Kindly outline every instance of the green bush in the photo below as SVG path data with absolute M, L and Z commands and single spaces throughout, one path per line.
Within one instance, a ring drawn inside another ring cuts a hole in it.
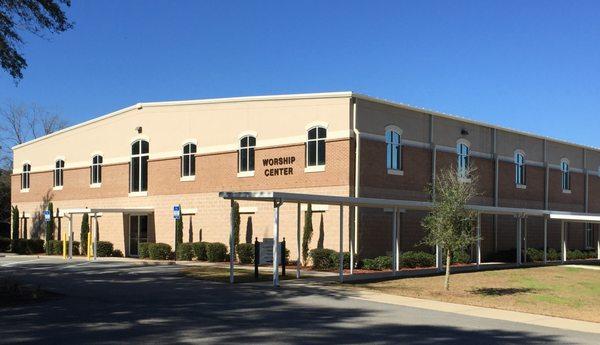
M 567 259 L 570 260 L 577 260 L 586 259 L 586 255 L 581 251 L 579 250 L 568 250 L 567 253 Z
M 194 254 L 193 245 L 190 243 L 179 243 L 176 250 L 176 259 L 182 261 L 191 261 L 193 258 Z
M 0 252 L 6 252 L 10 250 L 10 246 L 11 242 L 10 238 L 0 238 Z
M 13 253 L 25 255 L 36 254 L 45 252 L 44 245 L 44 240 L 24 239 L 11 240 L 11 249 Z
M 530 262 L 539 262 L 543 261 L 544 257 L 544 253 L 543 250 L 538 249 L 534 248 L 527 248 L 526 257 L 527 261 Z
M 363 268 L 369 270 L 376 270 L 378 271 L 390 269 L 392 268 L 392 258 L 388 256 L 380 256 L 375 258 L 369 259 L 364 259 L 363 264 Z
M 547 260 L 552 261 L 560 260 L 561 258 L 561 252 L 557 251 L 553 248 L 549 248 L 548 250 L 547 248 Z
M 149 243 L 148 248 L 149 258 L 153 260 L 166 260 L 170 258 L 171 256 L 171 246 L 165 243 Z
M 206 252 L 207 256 L 207 260 L 210 262 L 222 262 L 226 260 L 227 256 L 227 247 L 225 244 L 218 242 L 214 242 L 212 243 L 208 243 Z
M 417 252 L 413 251 L 408 251 L 401 254 L 399 258 L 400 263 L 400 267 L 410 268 L 423 267 L 431 267 L 435 266 L 435 255 L 428 253 L 420 251 Z
M 334 250 L 321 248 L 316 248 L 318 249 L 313 249 L 309 251 L 309 257 L 311 258 L 314 269 L 323 270 L 333 269 L 337 267 L 336 262 L 334 259 L 337 254 Z
M 251 243 L 242 243 L 237 245 L 237 253 L 240 263 L 245 264 L 251 264 L 254 260 L 255 245 Z
M 207 248 L 208 242 L 193 242 L 192 245 L 194 253 L 194 255 L 198 261 L 207 261 Z
M 334 252 L 330 254 L 330 259 L 332 262 L 333 267 L 339 269 L 339 252 L 335 251 L 332 251 Z M 350 253 L 348 252 L 344 252 L 343 255 L 343 265 L 344 269 L 349 269 L 350 265 Z
M 113 251 L 111 256 L 114 257 L 124 257 L 124 255 L 122 251 L 118 249 L 117 249 L 113 250 Z
M 597 251 L 593 250 L 589 250 L 591 251 L 584 252 L 585 255 L 587 259 L 596 259 L 598 258 L 597 254 L 598 255 Z
M 107 241 L 98 241 L 97 244 L 97 256 L 100 257 L 108 257 L 112 256 L 114 247 L 112 243 Z
M 150 243 L 139 243 L 138 248 L 138 256 L 140 259 L 149 258 L 149 247 Z
M 471 259 L 469 254 L 463 251 L 457 251 L 453 253 L 452 254 L 451 263 L 453 264 L 457 263 L 468 264 L 466 263 L 471 263 Z
M 63 245 L 62 241 L 56 240 L 50 240 L 45 244 L 49 247 L 48 248 L 47 254 L 48 253 L 51 255 L 62 255 L 62 249 Z

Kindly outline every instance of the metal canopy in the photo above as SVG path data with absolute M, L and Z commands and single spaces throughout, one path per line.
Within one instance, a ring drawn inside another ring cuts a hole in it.
M 97 213 L 127 213 L 146 212 L 150 213 L 155 211 L 153 207 L 132 207 L 128 208 L 81 208 L 65 209 L 61 209 L 62 214 L 70 214 L 68 215 L 74 214 Z

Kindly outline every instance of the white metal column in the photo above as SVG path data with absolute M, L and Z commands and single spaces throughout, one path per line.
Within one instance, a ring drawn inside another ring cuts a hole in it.
M 273 286 L 278 288 L 279 284 L 278 268 L 279 262 L 279 252 L 278 248 L 279 244 L 279 212 L 280 204 L 276 200 L 274 211 L 274 231 L 273 254 Z
M 350 206 L 349 207 L 349 253 L 350 257 L 349 270 L 349 274 L 353 276 L 354 256 L 354 240 L 355 235 L 354 233 L 355 225 L 355 221 L 353 213 L 354 211 L 354 207 Z
M 297 205 L 297 257 L 296 274 L 296 278 L 299 279 L 301 275 L 300 267 L 301 263 L 301 205 L 299 202 Z
M 598 224 L 596 225 L 597 231 L 597 259 L 600 260 L 600 224 Z
M 544 234 L 544 237 L 543 242 L 544 240 L 543 249 L 543 258 L 544 264 L 547 264 L 547 237 L 548 221 L 547 217 L 544 217 L 544 226 L 543 230 Z
M 477 235 L 476 256 L 476 263 L 478 268 L 481 264 L 481 214 L 477 212 L 477 225 L 476 229 Z
M 567 251 L 566 239 L 566 235 L 565 222 L 563 221 L 561 221 L 561 262 L 564 263 L 567 259 L 567 254 L 566 249 Z
M 517 265 L 521 265 L 522 261 L 522 226 L 521 217 L 519 214 L 516 219 L 517 219 L 517 226 L 516 247 L 516 263 Z
M 435 249 L 436 261 L 436 271 L 441 272 L 443 269 L 443 264 L 442 249 L 440 245 L 436 245 Z
M 235 218 L 234 211 L 234 202 L 236 202 L 232 199 L 230 203 L 230 241 L 229 245 L 230 249 L 230 283 L 233 284 L 234 282 L 234 265 L 235 253 L 234 230 L 234 223 L 235 221 L 234 216 Z
M 527 241 L 528 223 L 528 219 L 526 215 L 523 219 L 523 225 L 524 231 L 523 238 L 524 248 L 524 252 L 523 261 L 526 262 L 527 262 L 527 250 L 528 246 Z
M 72 259 L 73 257 L 73 223 L 72 214 L 69 214 L 68 218 L 69 220 L 69 249 L 68 251 L 69 259 Z
M 343 263 L 344 265 L 343 238 L 343 205 L 340 205 L 340 209 L 339 214 L 340 212 L 339 229 L 339 279 L 340 283 L 343 283 L 344 277 L 344 270 Z
M 397 263 L 398 259 L 397 250 L 397 208 L 394 208 L 393 212 L 392 231 L 392 266 L 393 274 L 396 275 L 397 271 Z

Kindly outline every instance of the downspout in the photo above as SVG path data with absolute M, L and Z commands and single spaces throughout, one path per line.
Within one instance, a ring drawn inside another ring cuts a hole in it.
M 357 100 L 354 96 L 352 99 L 353 105 L 352 112 L 353 129 L 355 140 L 355 180 L 354 197 L 359 197 L 360 193 L 360 133 L 357 127 Z M 359 209 L 355 205 L 354 210 L 354 251 L 358 254 L 358 242 L 359 214 Z

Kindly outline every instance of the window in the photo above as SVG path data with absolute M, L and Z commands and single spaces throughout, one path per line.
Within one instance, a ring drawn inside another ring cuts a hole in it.
M 130 178 L 130 192 L 142 192 L 147 191 L 148 173 L 149 142 L 140 139 L 135 141 L 131 146 Z
M 586 224 L 585 233 L 585 248 L 588 249 L 592 249 L 593 247 L 593 233 L 592 224 Z
M 325 156 L 325 141 L 327 134 L 327 130 L 323 127 L 318 126 L 312 128 L 308 130 L 308 139 L 306 144 L 307 156 L 307 166 L 324 166 L 326 161 Z
M 256 137 L 248 135 L 241 138 L 240 141 L 240 145 L 238 155 L 238 172 L 249 172 L 254 171 L 255 167 L 255 153 Z
M 21 190 L 25 190 L 29 189 L 30 185 L 30 174 L 31 168 L 30 164 L 24 164 L 23 167 L 21 175 Z
M 517 186 L 522 186 L 526 185 L 526 168 L 524 154 L 522 151 L 517 151 L 514 156 L 515 168 L 515 182 Z
M 457 157 L 458 161 L 457 170 L 459 178 L 468 179 L 469 160 L 470 148 L 467 142 L 462 140 L 457 143 Z
M 56 161 L 55 166 L 53 177 L 53 183 L 54 187 L 62 187 L 63 185 L 63 176 L 64 164 L 65 166 L 64 160 L 58 160 Z
M 102 169 L 103 157 L 100 155 L 95 155 L 92 159 L 92 163 L 90 173 L 90 184 L 94 185 L 95 184 L 100 184 L 102 181 Z
M 181 160 L 181 177 L 190 177 L 195 176 L 195 156 L 197 149 L 197 145 L 192 143 L 188 143 L 183 146 L 183 154 Z
M 402 169 L 402 152 L 401 135 L 398 130 L 388 129 L 385 134 L 387 151 L 387 169 L 401 171 Z
M 562 187 L 563 191 L 570 191 L 570 172 L 569 161 L 566 159 L 562 159 L 564 160 L 561 160 L 562 183 Z

